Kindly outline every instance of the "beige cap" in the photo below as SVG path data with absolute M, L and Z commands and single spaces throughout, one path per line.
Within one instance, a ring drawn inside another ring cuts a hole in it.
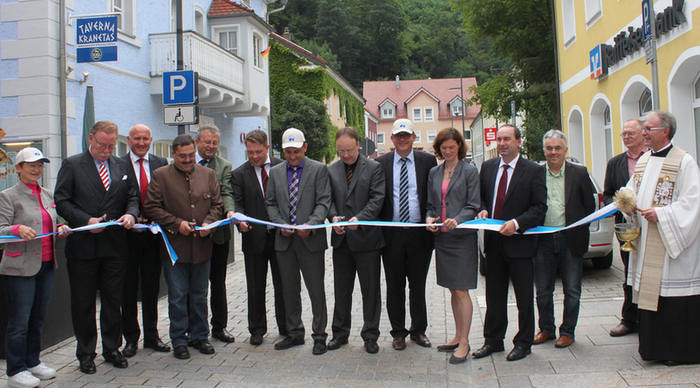
M 303 133 L 301 130 L 294 128 L 289 128 L 282 134 L 282 149 L 290 147 L 297 148 L 301 148 L 305 142 L 305 138 Z
M 15 157 L 15 165 L 19 164 L 23 162 L 29 162 L 42 161 L 48 163 L 51 161 L 44 156 L 40 150 L 36 148 L 32 147 L 26 147 L 17 153 Z
M 413 125 L 411 121 L 407 119 L 398 119 L 393 123 L 392 130 L 392 135 L 394 135 L 399 133 L 406 132 L 404 133 L 414 134 L 414 132 Z

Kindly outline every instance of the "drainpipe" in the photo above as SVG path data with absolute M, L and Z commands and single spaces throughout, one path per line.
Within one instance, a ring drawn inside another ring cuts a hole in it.
M 59 0 L 59 62 L 58 66 L 59 84 L 59 89 L 60 133 L 60 140 L 61 148 L 60 155 L 62 160 L 66 159 L 67 155 L 67 130 L 68 132 L 66 100 L 67 98 L 66 83 L 67 79 L 66 70 L 66 14 L 65 16 L 66 8 L 66 0 Z
M 283 11 L 285 9 L 287 2 L 287 0 L 283 0 L 282 2 L 281 0 L 282 6 L 282 7 L 267 12 L 265 19 L 265 21 L 269 23 L 269 16 L 272 14 Z

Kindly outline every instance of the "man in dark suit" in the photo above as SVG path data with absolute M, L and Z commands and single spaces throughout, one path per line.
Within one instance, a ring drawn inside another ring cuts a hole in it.
M 265 304 L 268 261 L 271 269 L 275 303 L 275 315 L 280 336 L 287 336 L 283 295 L 279 267 L 274 249 L 275 231 L 264 226 L 242 222 L 236 225 L 242 234 L 242 250 L 244 254 L 248 301 L 248 328 L 251 335 L 249 342 L 255 346 L 262 344 L 264 335 L 267 331 L 266 309 Z M 249 159 L 232 172 L 231 183 L 236 212 L 262 220 L 269 220 L 264 200 L 271 167 L 283 162 L 278 158 L 269 156 L 269 146 L 266 133 L 261 130 L 253 130 L 246 135 L 246 152 Z
M 387 286 L 387 311 L 391 323 L 392 347 L 396 350 L 403 350 L 406 346 L 405 338 L 409 333 L 411 340 L 424 347 L 430 347 L 431 343 L 425 334 L 427 326 L 427 311 L 425 295 L 426 280 L 434 243 L 432 233 L 423 228 L 383 228 L 385 247 L 382 254 Z M 380 215 L 381 220 L 416 223 L 425 221 L 427 198 L 427 182 L 430 169 L 437 165 L 436 158 L 430 154 L 412 149 L 416 137 L 411 121 L 407 119 L 398 119 L 393 123 L 391 139 L 395 147 L 393 152 L 380 156 L 377 160 L 382 166 L 385 176 L 385 196 L 383 208 Z M 406 278 L 409 284 L 409 300 L 411 323 L 409 331 L 405 326 L 405 296 Z
M 519 148 L 522 142 L 520 129 L 510 124 L 500 127 L 497 133 L 497 144 L 500 157 L 491 159 L 482 164 L 480 178 L 482 209 L 478 214 L 478 218 L 491 218 L 506 221 L 497 233 L 486 231 L 484 235 L 485 253 L 488 266 L 486 277 L 486 298 L 487 308 L 484 326 L 485 344 L 472 355 L 476 358 L 481 358 L 504 349 L 503 341 L 508 324 L 507 307 L 508 279 L 512 281 L 518 309 L 518 320 L 519 330 L 514 339 L 515 346 L 506 359 L 510 361 L 522 359 L 530 353 L 534 335 L 533 272 L 533 258 L 537 251 L 537 238 L 532 236 L 523 236 L 518 234 L 543 223 L 547 207 L 546 202 L 545 168 L 524 158 L 519 153 Z
M 99 289 L 101 303 L 100 320 L 103 354 L 106 361 L 119 368 L 126 368 L 128 363 L 119 350 L 121 343 L 121 318 L 120 309 L 122 300 L 128 250 L 126 229 L 130 229 L 139 215 L 139 196 L 137 184 L 128 174 L 129 168 L 127 164 L 112 155 L 118 133 L 117 125 L 108 121 L 99 121 L 90 129 L 89 150 L 64 160 L 58 174 L 54 197 L 58 213 L 72 228 L 100 223 L 106 220 L 117 220 L 123 226 L 112 226 L 79 233 L 73 233 L 68 238 L 65 250 L 71 290 L 71 312 L 74 331 L 77 341 L 76 355 L 83 373 L 91 374 L 96 372 L 94 361 L 97 336 L 95 315 L 96 311 L 96 294 Z
M 540 235 L 538 252 L 534 260 L 535 279 L 540 330 L 534 338 L 534 344 L 540 344 L 556 337 L 553 296 L 557 272 L 561 277 L 564 294 L 564 309 L 562 323 L 558 330 L 560 335 L 554 346 L 563 349 L 573 343 L 580 305 L 583 255 L 588 250 L 589 238 L 589 224 L 564 231 Z M 565 134 L 558 130 L 550 130 L 543 136 L 544 150 L 546 162 L 547 209 L 543 226 L 560 227 L 571 224 L 595 211 L 594 188 L 585 166 L 577 165 L 564 161 L 568 148 Z
M 312 326 L 314 343 L 312 353 L 317 355 L 327 352 L 326 341 L 327 310 L 324 283 L 324 252 L 327 247 L 326 233 L 325 229 L 278 229 L 275 239 L 275 245 L 283 288 L 288 336 L 274 345 L 276 350 L 281 350 L 304 344 L 304 327 L 301 319 L 300 272 L 302 272 L 311 303 L 313 318 Z M 282 146 L 286 161 L 271 169 L 265 200 L 269 217 L 272 222 L 291 225 L 322 224 L 327 215 L 331 202 L 331 197 L 327 166 L 304 156 L 308 145 L 302 132 L 295 128 L 289 128 L 282 134 Z
M 612 202 L 615 192 L 626 185 L 635 170 L 636 165 L 641 155 L 648 151 L 642 134 L 643 124 L 640 120 L 633 119 L 625 122 L 621 133 L 623 142 L 627 150 L 609 160 L 607 165 L 604 184 L 604 201 L 607 205 Z M 615 337 L 637 332 L 638 314 L 637 304 L 632 302 L 632 287 L 627 284 L 627 278 L 629 259 L 629 252 L 621 251 L 621 258 L 624 266 L 625 278 L 623 285 L 624 299 L 622 307 L 620 323 L 610 331 L 610 335 Z M 617 223 L 626 222 L 622 213 L 618 212 L 615 219 Z
M 128 233 L 129 253 L 122 305 L 122 333 L 126 343 L 121 353 L 126 357 L 131 357 L 137 353 L 137 345 L 141 332 L 138 321 L 137 312 L 137 301 L 139 286 L 141 291 L 144 344 L 144 348 L 150 348 L 160 352 L 169 352 L 171 348 L 160 340 L 157 329 L 157 305 L 161 270 L 160 251 L 161 237 L 147 232 L 131 231 Z M 148 153 L 152 140 L 150 128 L 143 124 L 136 124 L 130 130 L 127 140 L 130 151 L 121 158 L 128 166 L 129 178 L 137 182 L 140 194 L 140 209 L 141 217 L 137 220 L 142 223 L 149 223 L 143 216 L 143 206 L 152 173 L 157 169 L 168 164 L 166 159 Z
M 329 350 L 337 349 L 347 343 L 351 325 L 352 296 L 356 272 L 359 280 L 362 295 L 364 324 L 361 333 L 367 353 L 377 353 L 379 349 L 377 343 L 381 310 L 380 279 L 380 250 L 384 245 L 383 237 L 378 227 L 358 226 L 334 227 L 332 235 L 335 303 L 332 326 L 333 337 L 327 346 Z M 345 127 L 338 130 L 336 134 L 336 147 L 340 159 L 328 167 L 332 194 L 332 202 L 328 217 L 332 222 L 347 221 L 370 221 L 377 220 L 384 201 L 385 185 L 384 173 L 380 164 L 359 154 L 360 144 L 358 135 L 354 128 Z
M 235 338 L 226 328 L 228 320 L 228 314 L 226 288 L 226 276 L 231 236 L 231 225 L 225 225 L 216 229 L 212 236 L 213 244 L 211 261 L 210 280 L 211 333 L 212 337 L 227 343 L 235 342 Z M 231 174 L 232 166 L 230 162 L 217 155 L 220 138 L 220 134 L 217 126 L 201 126 L 195 140 L 195 145 L 197 149 L 197 164 L 213 169 L 216 175 L 224 208 L 224 213 L 227 218 L 233 215 L 234 205 L 231 190 Z

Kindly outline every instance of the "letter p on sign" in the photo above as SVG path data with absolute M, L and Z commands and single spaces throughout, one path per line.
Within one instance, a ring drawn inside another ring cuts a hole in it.
M 193 104 L 195 101 L 195 91 L 196 89 L 194 71 L 189 70 L 187 71 L 163 72 L 163 105 L 184 104 Z

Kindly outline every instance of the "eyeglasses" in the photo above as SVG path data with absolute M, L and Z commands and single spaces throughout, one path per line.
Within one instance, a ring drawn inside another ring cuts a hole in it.
M 552 151 L 556 151 L 558 152 L 563 150 L 565 148 L 561 146 L 547 146 L 546 145 L 545 150 L 550 152 Z
M 620 136 L 620 137 L 624 138 L 625 137 L 630 137 L 638 135 L 641 132 L 637 131 L 631 131 L 627 132 L 622 132 Z
M 101 150 L 110 150 L 114 149 L 115 145 L 116 144 L 110 143 L 112 144 L 105 144 L 98 142 L 100 141 L 95 140 L 95 147 Z
M 643 130 L 646 131 L 655 131 L 662 130 L 666 129 L 666 127 L 643 127 Z
M 343 154 L 350 155 L 356 152 L 357 151 L 353 149 L 349 150 L 342 150 L 338 149 L 337 152 L 340 155 L 345 155 Z

